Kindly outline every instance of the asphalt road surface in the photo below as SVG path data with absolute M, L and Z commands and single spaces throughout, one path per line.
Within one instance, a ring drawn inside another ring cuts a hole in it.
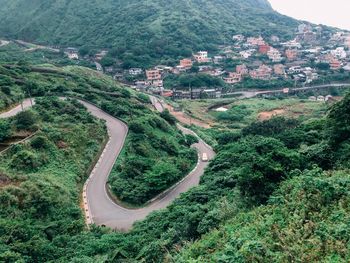
M 190 173 L 181 181 L 151 201 L 146 207 L 138 209 L 127 209 L 117 204 L 109 197 L 107 189 L 107 181 L 114 164 L 122 149 L 128 132 L 128 128 L 126 124 L 103 111 L 90 103 L 81 101 L 81 102 L 93 116 L 105 120 L 110 139 L 92 173 L 86 184 L 86 192 L 83 194 L 86 196 L 87 208 L 86 213 L 89 217 L 90 222 L 122 231 L 128 231 L 136 221 L 142 220 L 153 211 L 165 208 L 182 193 L 199 184 L 200 178 L 203 174 L 209 162 L 203 162 L 200 157 L 206 152 L 209 160 L 213 158 L 215 154 L 211 147 L 201 140 L 196 144 L 192 146 L 197 149 L 199 157 L 198 162 L 194 170 Z M 22 110 L 20 105 L 7 112 L 0 114 L 0 118 L 7 118 L 15 115 Z M 154 106 L 158 111 L 162 111 L 163 107 L 157 99 L 151 98 Z M 23 103 L 24 110 L 31 107 L 31 101 L 26 99 Z M 186 134 L 195 134 L 191 131 L 181 126 L 178 127 Z
M 121 206 L 112 201 L 107 192 L 106 187 L 106 183 L 111 170 L 123 146 L 128 130 L 126 125 L 119 120 L 111 116 L 89 103 L 82 102 L 94 116 L 105 120 L 110 134 L 110 142 L 106 147 L 100 163 L 94 172 L 88 184 L 87 191 L 87 196 L 91 217 L 93 222 L 98 225 L 103 225 L 117 230 L 126 231 L 131 229 L 133 224 L 137 221 L 142 220 L 153 211 L 165 208 L 182 193 L 187 191 L 191 188 L 198 185 L 200 178 L 209 162 L 202 162 L 199 157 L 198 163 L 195 169 L 180 182 L 160 195 L 149 203 L 146 207 L 138 209 L 128 209 Z M 207 153 L 209 160 L 215 156 L 214 151 L 201 140 L 192 147 L 197 149 L 200 157 L 203 153 Z M 182 127 L 178 127 L 186 134 L 193 132 Z M 155 107 L 159 110 L 163 108 Z
M 23 105 L 23 109 L 27 109 L 31 107 L 31 106 L 35 104 L 35 101 L 33 100 L 27 99 L 23 101 L 22 105 L 19 105 L 6 112 L 0 114 L 0 118 L 7 118 L 15 116 L 18 113 L 22 111 L 22 107 Z

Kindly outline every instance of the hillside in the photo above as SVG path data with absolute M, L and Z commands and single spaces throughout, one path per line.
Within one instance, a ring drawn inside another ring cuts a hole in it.
M 115 48 L 115 55 L 123 61 L 132 65 L 136 62 L 146 65 L 156 59 L 166 60 L 171 58 L 191 55 L 191 51 L 206 50 L 215 50 L 218 44 L 228 44 L 233 34 L 244 33 L 248 35 L 272 35 L 271 33 L 284 37 L 291 34 L 296 25 L 296 20 L 281 15 L 273 11 L 267 0 L 251 0 L 247 1 L 233 0 L 221 0 L 217 1 L 203 0 L 184 0 L 176 1 L 154 0 L 131 1 L 111 0 L 104 1 L 92 0 L 86 1 L 80 0 L 46 1 L 4 0 L 0 0 L 0 36 L 54 45 L 100 48 Z
M 234 128 L 224 131 L 213 130 L 212 139 L 220 143 L 216 148 L 217 155 L 203 176 L 200 185 L 183 194 L 167 208 L 153 213 L 143 221 L 136 223 L 132 231 L 128 233 L 116 232 L 100 227 L 85 228 L 82 213 L 79 207 L 79 193 L 91 163 L 99 150 L 106 133 L 105 125 L 93 117 L 75 100 L 61 101 L 51 96 L 40 99 L 31 111 L 8 120 L 0 120 L 0 140 L 5 140 L 14 133 L 39 131 L 36 137 L 24 144 L 13 148 L 0 158 L 0 262 L 246 262 L 349 262 L 349 196 L 350 94 L 343 99 L 329 110 L 327 116 L 308 118 L 288 119 L 280 117 L 261 122 L 254 122 L 240 130 Z M 156 179 L 162 185 L 167 184 L 174 174 L 181 178 L 181 173 L 159 173 L 159 166 L 173 171 L 187 163 L 188 168 L 192 165 L 187 140 L 174 127 L 169 117 L 152 112 L 147 97 L 123 88 L 109 78 L 89 69 L 74 66 L 58 67 L 5 60 L 0 65 L 0 110 L 19 100 L 28 89 L 35 96 L 61 94 L 82 97 L 99 105 L 106 111 L 128 122 L 131 131 L 124 154 L 115 167 L 110 183 L 116 194 L 121 194 L 126 202 L 141 204 L 160 188 L 148 190 L 142 175 L 131 181 L 125 179 L 131 173 L 130 168 L 140 165 L 149 169 L 144 173 Z M 120 184 L 130 191 L 137 188 L 146 190 L 139 196 L 120 193 Z M 180 158 L 186 151 L 188 158 Z M 113 92 L 113 96 L 102 93 Z M 178 152 L 167 152 L 175 148 Z

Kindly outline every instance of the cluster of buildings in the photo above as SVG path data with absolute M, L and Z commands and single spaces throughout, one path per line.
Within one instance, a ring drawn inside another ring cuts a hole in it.
M 321 63 L 329 65 L 329 70 L 334 71 L 342 69 L 350 71 L 350 34 L 343 32 L 338 32 L 331 34 L 326 40 L 323 36 L 321 27 L 313 27 L 307 24 L 301 24 L 297 29 L 295 38 L 286 42 L 281 42 L 277 36 L 273 36 L 267 40 L 260 36 L 256 37 L 246 37 L 243 35 L 233 35 L 234 45 L 222 47 L 219 55 L 209 57 L 208 51 L 200 51 L 191 58 L 186 58 L 179 61 L 179 65 L 168 69 L 168 74 L 180 74 L 189 70 L 196 64 L 200 72 L 208 74 L 212 76 L 222 78 L 224 82 L 229 85 L 233 85 L 241 82 L 248 78 L 257 80 L 290 79 L 302 83 L 309 84 L 318 79 L 324 69 L 314 66 Z M 155 87 L 161 87 L 162 72 L 155 70 L 156 80 L 150 74 L 152 71 L 146 71 L 147 81 Z M 192 98 L 204 97 L 199 95 L 198 91 L 180 91 L 172 93 L 174 98 Z M 239 62 L 233 71 L 225 70 L 225 62 L 228 58 Z M 216 98 L 220 96 L 220 91 L 216 90 L 215 96 L 213 91 L 209 92 L 205 97 Z
M 248 79 L 263 80 L 267 81 L 277 79 L 293 80 L 308 84 L 318 79 L 325 70 L 336 71 L 350 71 L 350 34 L 345 31 L 335 32 L 323 27 L 309 24 L 300 24 L 296 29 L 294 38 L 288 41 L 281 41 L 276 35 L 265 39 L 261 36 L 254 36 L 234 35 L 232 44 L 220 47 L 218 52 L 211 54 L 207 51 L 199 51 L 190 57 L 179 60 L 177 66 L 160 65 L 150 69 L 134 68 L 118 71 L 113 66 L 102 68 L 98 62 L 109 52 L 103 50 L 96 54 L 94 60 L 98 69 L 114 75 L 115 79 L 125 80 L 128 75 L 130 79 L 137 79 L 134 83 L 136 89 L 171 96 L 176 99 L 183 98 L 216 98 L 220 96 L 221 91 L 203 88 L 199 90 L 184 91 L 164 90 L 163 79 L 171 74 L 194 73 L 199 72 L 220 78 L 228 85 L 234 85 Z M 73 48 L 69 48 L 64 51 L 70 59 L 79 59 L 78 51 Z M 233 62 L 229 66 L 227 61 Z
M 291 79 L 306 83 L 310 83 L 318 78 L 322 69 L 310 66 L 321 63 L 329 65 L 329 70 L 334 71 L 342 69 L 350 71 L 350 34 L 346 32 L 336 32 L 327 37 L 322 34 L 322 27 L 313 27 L 308 24 L 302 24 L 298 26 L 295 38 L 286 42 L 280 42 L 279 37 L 273 36 L 267 41 L 262 37 L 246 37 L 243 35 L 235 35 L 233 38 L 235 45 L 232 46 L 229 51 L 223 50 L 228 58 L 244 62 L 236 67 L 235 71 L 226 73 L 223 79 L 227 84 L 235 84 L 241 82 L 247 77 L 260 80 L 285 79 Z

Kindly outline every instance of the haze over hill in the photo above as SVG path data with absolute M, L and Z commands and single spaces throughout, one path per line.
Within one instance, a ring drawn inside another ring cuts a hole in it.
M 193 51 L 204 49 L 210 51 L 220 44 L 226 44 L 231 38 L 233 34 L 242 33 L 249 35 L 271 35 L 272 32 L 282 37 L 287 37 L 292 33 L 298 22 L 294 19 L 281 15 L 273 10 L 267 0 L 251 0 L 247 1 L 233 0 L 220 0 L 214 1 L 204 0 L 176 1 L 154 0 L 129 1 L 113 0 L 100 1 L 94 0 L 85 1 L 81 0 L 45 1 L 4 0 L 0 0 L 0 35 L 8 37 L 54 45 L 71 46 L 88 46 L 98 48 L 108 48 L 117 47 L 117 53 L 123 60 L 128 59 L 146 62 L 156 58 L 187 56 Z
M 350 2 L 347 0 L 327 0 L 323 1 L 315 0 L 310 0 L 306 1 L 300 0 L 269 0 L 273 8 L 279 12 L 286 15 L 290 16 L 294 18 L 308 21 L 319 24 L 323 24 L 336 27 L 345 29 L 350 30 L 350 21 L 348 18 L 348 11 L 350 8 Z M 304 8 L 300 8 L 301 5 Z

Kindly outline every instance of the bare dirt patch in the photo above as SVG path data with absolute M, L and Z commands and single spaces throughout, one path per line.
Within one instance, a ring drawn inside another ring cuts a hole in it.
M 183 124 L 189 125 L 193 125 L 192 124 L 206 129 L 211 127 L 210 124 L 204 122 L 187 115 L 187 114 L 181 111 L 180 112 L 174 111 L 173 107 L 170 107 L 172 106 L 166 104 L 165 106 L 169 111 L 177 120 Z
M 68 144 L 65 142 L 61 140 L 62 141 L 58 141 L 56 144 L 56 146 L 60 149 L 64 149 L 68 148 Z
M 258 119 L 259 121 L 263 121 L 268 120 L 276 116 L 278 116 L 286 114 L 286 110 L 284 109 L 274 109 L 276 110 L 268 111 L 260 112 L 258 115 Z
M 0 187 L 6 186 L 6 185 L 10 184 L 11 180 L 5 175 L 1 173 L 0 174 Z

